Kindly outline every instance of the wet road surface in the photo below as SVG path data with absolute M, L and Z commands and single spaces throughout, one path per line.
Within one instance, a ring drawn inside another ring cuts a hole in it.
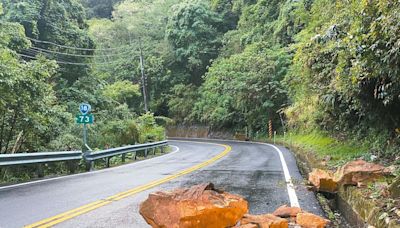
M 151 192 L 163 189 L 171 189 L 179 187 L 186 187 L 196 184 L 207 182 L 212 182 L 218 188 L 241 195 L 249 201 L 250 212 L 255 214 L 272 212 L 278 207 L 284 204 L 290 205 L 290 201 L 280 158 L 276 149 L 269 145 L 243 142 L 219 141 L 207 141 L 215 144 L 199 143 L 195 141 L 170 141 L 170 145 L 178 147 L 179 151 L 153 159 L 86 174 L 69 176 L 64 178 L 10 188 L 0 189 L 0 227 L 21 227 L 53 216 L 93 202 L 148 183 L 165 177 L 203 162 L 221 153 L 225 148 L 216 143 L 223 144 L 231 146 L 232 150 L 223 158 L 201 169 L 150 189 L 108 204 L 55 225 L 57 227 L 148 227 L 138 212 L 138 206 L 147 196 Z M 299 203 L 303 209 L 316 214 L 324 215 L 313 193 L 306 190 L 294 158 L 286 148 L 279 147 L 287 164 L 294 186 Z

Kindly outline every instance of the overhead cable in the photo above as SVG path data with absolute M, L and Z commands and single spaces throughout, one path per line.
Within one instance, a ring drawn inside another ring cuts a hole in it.
M 79 58 L 83 58 L 82 57 L 76 56 L 60 56 L 52 53 L 44 52 L 38 50 L 32 49 L 26 49 L 22 51 L 24 52 L 33 55 L 35 55 L 42 54 L 51 58 L 59 59 L 62 61 L 64 61 L 65 57 L 66 59 L 75 57 Z M 116 63 L 120 62 L 119 58 L 114 58 L 114 60 L 110 61 L 106 61 L 106 59 L 104 58 L 101 60 L 100 56 L 95 56 L 100 59 L 93 59 L 92 57 L 92 60 L 97 61 L 93 63 L 96 64 L 112 63 Z M 138 57 L 140 56 L 132 55 L 130 56 L 133 57 Z M 106 56 L 102 56 L 104 57 Z
M 81 63 L 73 62 L 57 57 L 52 56 L 52 54 L 48 53 L 40 52 L 33 50 L 24 50 L 24 53 L 18 53 L 19 55 L 32 59 L 37 59 L 36 55 L 41 54 L 42 54 L 47 58 L 50 60 L 54 60 L 59 63 L 64 64 L 87 66 L 100 65 L 110 65 L 118 63 L 120 63 L 120 61 L 115 61 L 117 60 L 111 61 L 99 61 L 88 63 Z
M 63 45 L 58 44 L 53 42 L 40 40 L 28 37 L 26 37 L 30 40 L 36 43 L 40 43 L 53 45 L 61 48 L 74 50 L 87 51 L 103 51 L 118 50 L 125 49 L 128 47 L 132 47 L 132 45 L 120 46 L 122 47 L 114 48 L 104 48 L 100 49 L 82 48 L 69 46 Z
M 90 66 L 90 64 L 82 63 L 77 63 L 64 61 L 54 60 L 59 64 L 75 65 L 84 66 Z M 34 56 L 27 55 L 18 53 L 19 56 L 27 58 L 32 59 L 38 60 L 38 58 Z
M 121 56 L 129 54 L 131 55 L 133 53 L 129 51 L 122 52 L 117 54 L 99 54 L 91 55 L 75 54 L 67 53 L 56 51 L 45 49 L 36 47 L 32 47 L 29 49 L 33 49 L 42 52 L 50 53 L 55 54 L 68 56 L 81 57 L 89 58 L 104 57 L 110 57 Z

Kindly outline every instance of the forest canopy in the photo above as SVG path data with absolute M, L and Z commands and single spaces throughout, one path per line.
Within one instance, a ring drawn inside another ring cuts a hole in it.
M 92 104 L 99 121 L 90 131 L 115 135 L 111 138 L 94 137 L 91 142 L 100 147 L 106 143 L 123 144 L 128 142 L 117 142 L 123 127 L 136 125 L 140 129 L 139 116 L 145 115 L 143 95 L 145 91 L 151 114 L 172 118 L 179 124 L 198 124 L 241 132 L 245 127 L 252 134 L 265 131 L 269 119 L 278 130 L 288 129 L 303 132 L 322 131 L 336 137 L 366 138 L 379 135 L 380 145 L 398 145 L 400 128 L 400 59 L 398 55 L 400 46 L 400 2 L 393 0 L 361 1 L 351 0 L 208 0 L 104 0 L 100 1 L 84 0 L 1 0 L 0 33 L 0 88 L 2 95 L 0 105 L 1 140 L 0 151 L 4 153 L 19 144 L 21 150 L 31 151 L 61 147 L 60 140 L 76 145 L 78 138 L 70 137 L 80 130 L 72 121 L 79 103 L 84 101 Z

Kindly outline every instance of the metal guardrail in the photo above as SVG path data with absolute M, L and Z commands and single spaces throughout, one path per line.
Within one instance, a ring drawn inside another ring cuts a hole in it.
M 82 153 L 81 151 L 65 151 L 63 152 L 50 152 L 28 153 L 8 154 L 4 154 L 0 155 L 0 166 L 22 165 L 25 164 L 46 163 L 49 162 L 57 162 L 75 160 L 79 160 L 83 158 Z
M 35 164 L 55 162 L 59 162 L 84 159 L 88 165 L 88 169 L 92 169 L 93 163 L 96 160 L 104 158 L 107 158 L 106 162 L 109 164 L 109 158 L 117 155 L 121 155 L 125 156 L 126 153 L 130 153 L 142 150 L 146 151 L 145 152 L 145 156 L 147 156 L 147 151 L 148 149 L 166 146 L 168 145 L 168 141 L 162 141 L 158 142 L 134 145 L 121 147 L 98 151 L 90 151 L 83 153 L 80 151 L 49 152 L 29 153 L 7 154 L 0 154 L 0 166 L 8 166 L 30 164 Z M 136 159 L 136 153 L 135 156 Z
M 111 157 L 114 156 L 133 152 L 141 150 L 144 150 L 168 145 L 168 141 L 159 141 L 161 142 L 148 143 L 144 144 L 140 144 L 122 147 L 109 149 L 100 151 L 89 152 L 84 155 L 85 160 L 90 162 L 98 159 Z

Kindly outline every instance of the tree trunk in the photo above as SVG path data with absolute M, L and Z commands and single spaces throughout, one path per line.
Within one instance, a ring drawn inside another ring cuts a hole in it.
M 12 121 L 11 128 L 9 133 L 8 138 L 6 142 L 5 151 L 6 154 L 9 146 L 10 141 L 11 141 L 15 125 L 16 125 L 17 117 L 17 112 L 14 108 L 14 116 Z
M 5 120 L 6 110 L 4 110 L 2 117 L 2 122 L 0 130 L 0 154 L 2 153 L 3 145 L 3 136 L 5 125 Z
M 17 152 L 21 146 L 22 143 L 23 129 L 18 135 L 13 148 L 11 152 L 11 154 L 13 154 Z

